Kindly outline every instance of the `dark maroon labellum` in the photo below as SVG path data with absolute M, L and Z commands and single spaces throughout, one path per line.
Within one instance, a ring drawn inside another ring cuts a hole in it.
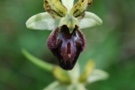
M 84 49 L 85 45 L 85 39 L 82 33 L 79 31 L 77 25 L 74 29 L 72 33 L 69 33 L 69 30 L 67 26 L 65 25 L 64 25 L 60 28 L 61 29 L 57 28 L 53 31 L 52 32 L 49 37 L 47 43 L 48 48 L 51 50 L 54 55 L 58 58 L 59 64 L 63 69 L 67 70 L 71 70 L 74 66 L 76 62 L 81 51 Z

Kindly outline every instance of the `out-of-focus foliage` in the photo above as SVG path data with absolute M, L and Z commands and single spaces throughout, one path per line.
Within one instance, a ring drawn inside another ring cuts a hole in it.
M 93 4 L 89 8 L 90 11 L 95 13 L 102 18 L 103 22 L 101 26 L 91 28 L 87 30 L 83 30 L 87 40 L 87 45 L 85 50 L 83 51 L 78 60 L 82 67 L 84 66 L 87 61 L 91 58 L 96 61 L 96 68 L 104 69 L 106 71 L 110 74 L 110 78 L 107 80 L 94 83 L 87 86 L 90 90 L 135 90 L 135 32 L 135 9 L 134 11 L 135 5 L 134 6 L 135 0 L 100 0 L 102 1 L 97 0 L 93 0 Z M 26 59 L 21 52 L 21 48 L 24 48 L 28 50 L 33 54 L 38 57 L 51 63 L 57 63 L 56 59 L 48 49 L 46 46 L 46 41 L 51 31 L 37 31 L 29 30 L 25 27 L 25 23 L 28 18 L 33 15 L 44 11 L 43 6 L 43 0 L 1 0 L 0 3 L 0 90 L 41 90 L 55 79 L 53 77 L 50 73 L 48 73 L 37 67 Z

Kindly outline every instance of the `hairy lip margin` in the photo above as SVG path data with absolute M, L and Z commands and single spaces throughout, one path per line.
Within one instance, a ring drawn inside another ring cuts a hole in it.
M 60 66 L 64 69 L 67 70 L 71 70 L 74 66 L 80 54 L 84 48 L 85 46 L 85 39 L 83 34 L 80 30 L 79 31 L 77 26 L 76 25 L 72 33 L 69 33 L 69 30 L 67 26 L 65 25 L 64 25 L 60 28 L 56 28 L 50 35 L 47 41 L 47 45 L 48 47 L 51 51 L 57 58 Z

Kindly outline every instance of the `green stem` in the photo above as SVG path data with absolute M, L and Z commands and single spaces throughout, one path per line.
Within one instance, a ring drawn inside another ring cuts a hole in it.
M 27 59 L 41 68 L 47 71 L 52 72 L 54 66 L 53 65 L 43 61 L 30 54 L 29 52 L 24 49 L 21 50 L 23 54 Z

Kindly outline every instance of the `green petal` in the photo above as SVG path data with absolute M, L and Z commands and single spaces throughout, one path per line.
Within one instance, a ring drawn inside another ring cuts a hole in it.
M 68 10 L 67 9 L 60 1 L 61 0 L 44 0 L 44 5 L 43 5 L 45 9 L 52 17 L 56 19 L 60 19 L 62 17 L 66 15 Z
M 87 0 L 79 0 L 72 8 L 70 12 L 70 14 L 77 18 L 82 18 L 84 14 L 84 13 L 86 10 L 88 6 L 89 1 Z
M 73 6 L 74 2 L 74 0 L 62 0 L 63 5 L 68 9 L 69 12 Z
M 30 29 L 41 30 L 51 30 L 55 29 L 58 25 L 59 24 L 58 20 L 55 20 L 50 16 L 51 15 L 46 12 L 42 12 L 44 13 L 40 13 L 33 16 L 28 19 L 26 23 L 26 27 Z
M 80 21 L 79 25 L 80 29 L 82 29 L 92 27 L 97 25 L 101 25 L 102 24 L 102 20 L 95 14 L 90 12 L 85 12 L 85 15 L 83 19 L 81 20 Z
M 94 81 L 104 80 L 108 78 L 109 76 L 110 75 L 106 72 L 105 71 L 96 69 L 97 70 L 93 70 L 95 71 L 91 74 L 93 75 L 90 75 L 87 81 L 89 83 L 96 82 Z

